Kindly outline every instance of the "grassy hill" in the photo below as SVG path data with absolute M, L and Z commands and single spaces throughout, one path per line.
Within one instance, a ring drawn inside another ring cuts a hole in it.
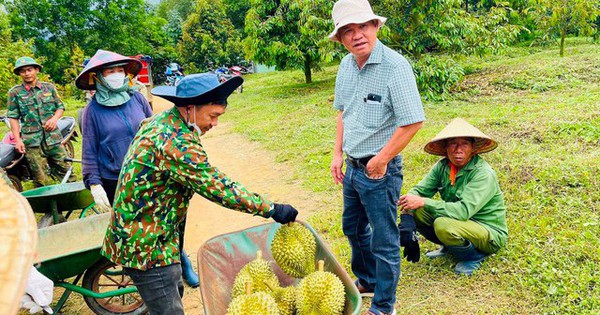
M 498 141 L 498 149 L 485 155 L 486 160 L 496 169 L 508 208 L 509 241 L 507 247 L 489 258 L 477 274 L 470 278 L 454 275 L 452 261 L 447 259 L 432 261 L 424 257 L 416 265 L 402 261 L 402 274 L 398 290 L 398 314 L 596 314 L 600 307 L 600 46 L 584 40 L 570 40 L 564 58 L 560 58 L 556 49 L 510 48 L 500 56 L 474 57 L 459 60 L 468 74 L 458 88 L 443 102 L 425 102 L 426 124 L 404 151 L 404 193 L 421 179 L 437 159 L 422 150 L 423 146 L 454 117 L 464 118 Z M 309 221 L 329 242 L 339 259 L 349 269 L 350 248 L 341 231 L 341 187 L 333 185 L 329 170 L 334 140 L 336 113 L 332 106 L 336 65 L 314 75 L 314 83 L 305 85 L 301 71 L 281 72 L 251 75 L 246 78 L 244 93 L 231 97 L 228 112 L 222 119 L 234 122 L 235 129 L 276 152 L 280 161 L 294 165 L 297 177 L 315 194 L 306 198 L 323 198 L 327 206 L 318 210 Z M 435 248 L 431 243 L 422 242 L 422 253 Z

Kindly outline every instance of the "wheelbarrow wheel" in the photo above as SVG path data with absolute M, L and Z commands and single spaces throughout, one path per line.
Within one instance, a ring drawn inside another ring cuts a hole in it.
M 73 147 L 72 141 L 67 141 L 64 145 L 65 148 L 67 152 L 68 157 L 73 158 L 74 158 L 75 154 L 74 145 Z
M 8 177 L 15 190 L 22 192 L 23 190 L 22 184 L 20 179 L 19 177 L 15 175 L 9 174 Z
M 132 279 L 126 275 L 121 267 L 103 258 L 86 270 L 83 280 L 83 287 L 97 293 L 101 293 L 134 286 Z M 136 292 L 134 293 L 99 299 L 88 296 L 84 296 L 85 302 L 94 313 L 100 315 L 113 315 L 117 314 L 124 315 L 139 315 L 147 313 L 147 309 L 140 295 Z

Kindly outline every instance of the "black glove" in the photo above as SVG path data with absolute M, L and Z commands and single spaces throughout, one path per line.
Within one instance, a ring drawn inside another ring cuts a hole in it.
M 400 244 L 404 249 L 403 253 L 403 257 L 407 258 L 407 261 L 415 263 L 419 261 L 420 257 L 420 248 L 418 240 L 416 233 L 416 224 L 413 216 L 408 214 L 401 214 L 401 221 L 399 225 L 400 237 Z
M 279 204 L 275 203 L 274 206 L 274 212 L 271 216 L 271 218 L 277 222 L 284 224 L 295 221 L 296 215 L 297 217 L 298 212 L 295 208 L 288 204 Z

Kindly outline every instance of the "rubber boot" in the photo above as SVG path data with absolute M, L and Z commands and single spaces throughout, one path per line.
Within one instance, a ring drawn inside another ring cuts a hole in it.
M 463 246 L 447 246 L 448 252 L 454 256 L 458 261 L 454 271 L 459 274 L 470 275 L 476 270 L 480 267 L 486 255 L 482 252 L 476 249 L 471 242 L 467 241 L 467 245 Z
M 441 247 L 435 250 L 427 252 L 425 255 L 427 257 L 431 259 L 433 259 L 443 257 L 447 255 L 448 250 L 446 246 L 441 246 Z
M 181 250 L 181 261 L 182 275 L 184 280 L 190 287 L 195 288 L 199 286 L 199 279 L 198 275 L 193 269 L 192 264 L 189 258 L 183 248 Z

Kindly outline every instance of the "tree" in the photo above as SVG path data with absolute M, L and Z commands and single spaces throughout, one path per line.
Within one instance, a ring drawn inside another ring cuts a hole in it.
M 244 50 L 248 59 L 266 64 L 270 66 L 275 66 L 277 70 L 296 69 L 303 69 L 306 83 L 312 82 L 312 69 L 319 70 L 322 63 L 326 61 L 330 61 L 339 53 L 327 39 L 328 31 L 331 27 L 330 14 L 333 2 L 325 0 L 251 0 L 251 5 L 246 18 L 245 32 L 247 36 L 244 40 Z
M 236 31 L 230 19 L 227 17 L 225 9 L 221 0 L 197 0 L 194 11 L 188 17 L 183 26 L 182 31 L 182 40 L 178 46 L 180 54 L 186 61 L 194 64 L 196 68 L 205 69 L 211 64 L 220 65 L 233 64 L 237 59 L 242 54 L 241 41 L 241 34 Z
M 13 73 L 14 63 L 20 56 L 33 56 L 32 49 L 32 42 L 16 41 L 11 41 L 12 30 L 10 26 L 8 16 L 3 12 L 1 4 L 0 6 L 0 107 L 4 108 L 6 106 L 7 94 L 8 90 L 13 86 L 20 83 L 20 78 Z
M 165 30 L 171 44 L 175 45 L 182 39 L 182 26 L 190 14 L 194 12 L 195 4 L 195 0 L 162 0 L 156 8 L 156 15 L 168 21 Z
M 596 19 L 600 16 L 600 5 L 597 1 L 581 0 L 538 0 L 539 7 L 542 9 L 539 18 L 541 27 L 545 32 L 544 36 L 549 37 L 560 37 L 560 57 L 564 56 L 565 39 L 568 34 L 576 34 L 586 36 L 593 35 L 598 31 L 596 23 Z

